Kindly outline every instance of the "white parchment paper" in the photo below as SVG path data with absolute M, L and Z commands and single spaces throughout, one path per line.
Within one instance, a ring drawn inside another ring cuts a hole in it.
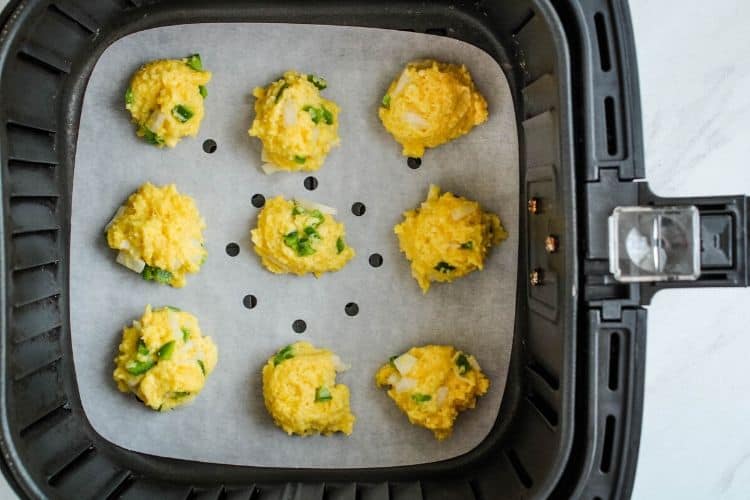
M 244 24 L 193 24 L 152 29 L 130 35 L 109 46 L 95 67 L 85 94 L 75 164 L 71 244 L 71 315 L 74 362 L 83 408 L 93 427 L 107 440 L 128 449 L 161 456 L 237 465 L 292 467 L 372 467 L 417 464 L 451 458 L 470 451 L 484 439 L 496 419 L 505 384 L 514 324 L 518 240 L 518 146 L 510 91 L 499 65 L 481 49 L 444 37 L 376 29 L 298 25 Z M 148 409 L 132 396 L 118 392 L 111 376 L 122 327 L 142 315 L 145 304 L 178 306 L 198 316 L 204 334 L 211 335 L 219 348 L 219 361 L 203 392 L 191 405 L 163 414 Z M 157 184 L 176 183 L 181 192 L 193 196 L 208 225 L 205 234 L 209 257 L 199 274 L 189 276 L 186 288 L 176 289 L 145 282 L 136 274 L 115 263 L 116 254 L 107 247 L 103 227 L 129 194 L 147 180 Z M 425 57 L 466 64 L 489 104 L 490 119 L 466 136 L 427 153 L 419 170 L 408 168 L 398 146 L 380 124 L 376 110 L 389 83 L 408 61 Z M 251 90 L 276 78 L 289 69 L 319 74 L 330 82 L 323 94 L 341 105 L 341 146 L 330 154 L 322 170 L 314 174 L 320 186 L 311 193 L 302 186 L 306 173 L 264 175 L 260 170 L 259 142 L 246 134 L 253 118 Z M 511 237 L 491 252 L 485 269 L 448 285 L 437 284 L 423 297 L 398 246 L 392 227 L 401 220 L 401 213 L 424 201 L 430 182 L 480 202 L 487 209 L 499 214 Z M 263 405 L 260 371 L 266 359 L 280 347 L 301 339 L 332 349 L 353 368 L 338 378 L 351 389 L 351 407 L 357 418 L 353 436 L 290 438 L 273 424 Z M 451 439 L 438 443 L 427 430 L 412 425 L 374 381 L 375 370 L 392 355 L 426 343 L 448 343 L 476 355 L 492 383 L 475 410 L 460 415 Z M 258 212 L 249 201 L 255 193 L 302 197 L 337 207 L 357 256 L 340 272 L 315 278 L 274 275 L 263 269 L 248 240 Z M 137 138 L 122 99 L 132 73 L 146 61 L 200 52 L 205 68 L 213 72 L 199 138 L 183 140 L 175 149 L 158 149 Z M 376 269 L 367 264 L 370 253 L 382 254 L 384 265 Z M 201 142 L 211 137 L 219 146 L 213 154 L 204 153 Z M 290 327 L 296 318 L 307 322 L 307 330 L 299 336 Z M 254 309 L 243 308 L 243 296 L 253 293 L 259 301 Z M 343 310 L 348 301 L 359 304 L 359 315 L 350 318 Z M 224 248 L 230 241 L 240 244 L 240 255 L 230 258 Z M 350 206 L 359 201 L 367 206 L 364 216 L 353 216 Z

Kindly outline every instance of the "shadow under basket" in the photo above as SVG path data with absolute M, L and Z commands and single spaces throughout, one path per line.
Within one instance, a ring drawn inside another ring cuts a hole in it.
M 615 204 L 637 203 L 640 194 L 632 180 L 643 176 L 637 80 L 629 15 L 622 3 L 602 0 L 538 0 L 426 2 L 379 1 L 361 2 L 152 2 L 137 0 L 14 0 L 3 13 L 0 40 L 0 160 L 2 164 L 2 342 L 0 346 L 0 416 L 4 473 L 18 494 L 25 497 L 78 498 L 373 499 L 617 498 L 630 496 L 640 432 L 645 324 L 641 285 L 613 284 L 607 277 L 606 212 Z M 73 365 L 69 326 L 69 250 L 72 177 L 79 120 L 86 83 L 99 56 L 111 43 L 132 32 L 160 26 L 206 22 L 272 22 L 362 26 L 421 32 L 456 38 L 481 48 L 498 61 L 509 81 L 515 106 L 520 152 L 520 238 L 516 322 L 508 381 L 498 417 L 488 437 L 468 454 L 446 461 L 413 466 L 342 470 L 244 467 L 192 462 L 139 454 L 113 445 L 95 433 L 81 407 Z M 544 246 L 554 236 L 556 251 Z

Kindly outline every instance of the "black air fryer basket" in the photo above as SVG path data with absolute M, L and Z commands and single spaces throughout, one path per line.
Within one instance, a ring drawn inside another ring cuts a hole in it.
M 363 1 L 275 2 L 99 0 L 11 0 L 2 15 L 0 38 L 0 161 L 2 165 L 2 333 L 0 345 L 0 418 L 3 473 L 20 496 L 61 498 L 362 499 L 628 498 L 633 484 L 641 422 L 646 313 L 643 307 L 658 289 L 671 286 L 746 286 L 745 196 L 698 199 L 659 199 L 637 180 L 644 177 L 637 75 L 629 14 L 624 2 L 593 0 Z M 69 324 L 69 233 L 74 156 L 83 95 L 91 70 L 106 47 L 125 35 L 152 27 L 200 22 L 267 22 L 365 26 L 430 33 L 462 40 L 479 47 L 495 58 L 506 73 L 514 98 L 520 150 L 521 227 L 515 335 L 505 395 L 493 430 L 477 448 L 455 459 L 416 466 L 345 470 L 241 467 L 176 460 L 135 453 L 109 443 L 94 431 L 81 407 L 72 360 Z M 616 282 L 610 271 L 607 219 L 617 206 L 696 206 L 700 215 L 702 251 L 698 281 L 639 283 Z M 545 238 L 556 235 L 561 248 L 555 253 L 545 252 Z

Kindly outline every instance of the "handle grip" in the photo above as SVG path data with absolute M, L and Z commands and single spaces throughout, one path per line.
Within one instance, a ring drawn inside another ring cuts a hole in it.
M 651 192 L 647 184 L 643 183 L 639 187 L 639 205 L 649 205 L 654 207 L 692 205 L 698 209 L 700 224 L 700 276 L 694 281 L 663 282 L 643 284 L 641 290 L 641 298 L 644 303 L 648 303 L 653 295 L 660 289 L 672 288 L 719 287 L 748 287 L 748 197 L 744 195 L 683 198 L 661 198 Z

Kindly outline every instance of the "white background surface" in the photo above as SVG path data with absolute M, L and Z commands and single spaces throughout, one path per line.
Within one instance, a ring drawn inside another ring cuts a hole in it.
M 750 336 L 745 326 L 750 290 L 702 290 L 663 292 L 656 297 L 649 311 L 644 419 L 633 499 L 745 499 L 750 491 L 750 431 L 747 424 L 750 414 L 750 378 L 746 374 L 750 349 Z M 659 195 L 750 193 L 750 173 L 747 161 L 749 128 L 745 120 L 750 108 L 750 29 L 750 3 L 743 0 L 630 0 L 639 63 L 648 180 Z M 13 498 L 10 489 L 0 480 L 0 498 Z
M 658 294 L 649 309 L 644 414 L 639 458 L 633 499 L 746 499 L 750 497 L 750 379 L 747 375 L 750 340 L 747 324 L 750 289 L 704 289 L 691 291 L 671 291 Z M 645 145 L 647 178 L 656 194 L 668 196 L 750 194 L 750 176 L 747 115 L 750 110 L 750 3 L 746 0 L 634 0 L 630 1 L 639 63 Z

